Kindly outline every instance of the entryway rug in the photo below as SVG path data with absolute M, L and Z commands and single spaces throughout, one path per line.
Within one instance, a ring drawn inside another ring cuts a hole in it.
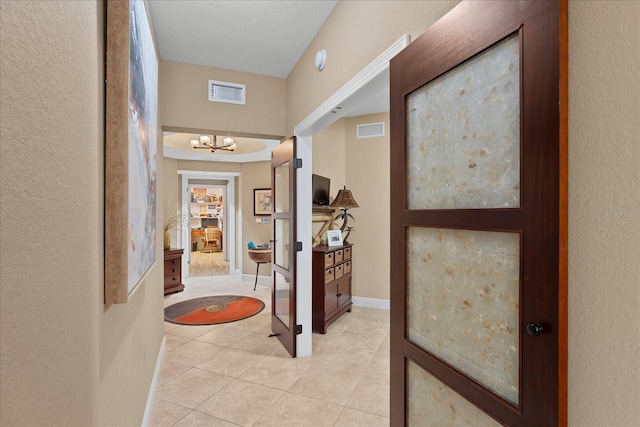
M 262 301 L 252 297 L 232 295 L 225 295 L 223 296 L 215 296 L 201 297 L 179 302 L 165 308 L 165 320 L 172 323 L 187 325 L 208 325 L 232 322 L 248 318 L 259 313 L 264 309 L 265 305 Z

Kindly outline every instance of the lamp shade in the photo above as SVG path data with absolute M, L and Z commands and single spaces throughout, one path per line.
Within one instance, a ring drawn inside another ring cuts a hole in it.
M 340 189 L 336 197 L 330 205 L 330 207 L 347 208 L 355 208 L 359 207 L 350 190 L 347 190 L 345 186 L 344 189 Z

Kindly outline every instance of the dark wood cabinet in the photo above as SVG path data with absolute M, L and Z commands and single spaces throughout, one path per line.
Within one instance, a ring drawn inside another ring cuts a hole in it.
M 183 249 L 169 249 L 164 251 L 164 295 L 171 293 L 183 291 L 184 287 L 182 283 L 181 266 L 181 258 L 183 253 Z
M 352 303 L 352 277 L 351 273 L 352 259 L 352 244 L 340 246 L 319 246 L 313 248 L 312 261 L 312 327 L 322 334 L 326 333 L 327 327 L 344 313 L 351 311 Z

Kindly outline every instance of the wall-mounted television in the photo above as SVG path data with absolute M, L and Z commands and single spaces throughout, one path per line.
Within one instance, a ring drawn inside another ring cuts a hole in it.
M 329 205 L 330 185 L 330 180 L 329 178 L 314 174 L 312 174 L 312 200 L 314 205 L 327 206 Z

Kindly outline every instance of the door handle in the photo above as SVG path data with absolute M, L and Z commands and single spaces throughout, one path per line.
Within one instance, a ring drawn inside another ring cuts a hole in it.
M 531 323 L 527 325 L 526 329 L 528 334 L 534 337 L 539 336 L 544 330 L 544 328 L 539 324 L 533 323 Z

